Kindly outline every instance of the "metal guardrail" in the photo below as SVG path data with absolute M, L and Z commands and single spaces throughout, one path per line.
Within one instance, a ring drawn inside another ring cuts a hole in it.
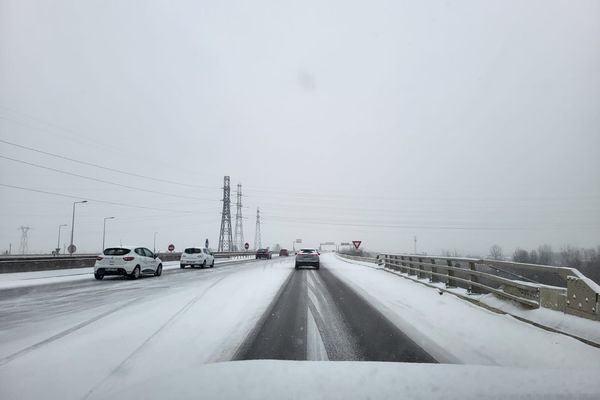
M 340 253 L 336 253 L 337 256 L 348 259 L 352 260 L 361 261 L 365 262 L 378 263 L 378 258 L 376 257 L 370 257 L 356 256 L 345 254 Z
M 479 294 L 492 293 L 500 297 L 514 301 L 531 308 L 543 307 L 594 320 L 600 320 L 600 286 L 574 268 L 479 259 L 401 254 L 382 254 L 377 256 L 378 261 L 385 268 L 422 279 L 429 279 L 429 282 L 443 282 L 448 287 L 461 287 L 467 289 L 468 293 Z

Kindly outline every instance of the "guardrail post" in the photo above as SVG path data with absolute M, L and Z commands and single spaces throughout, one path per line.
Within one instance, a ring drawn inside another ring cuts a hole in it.
M 405 259 L 405 257 L 404 256 L 400 256 L 400 262 L 399 269 L 401 273 L 405 273 L 407 272 L 405 266 L 406 265 L 404 261 Z
M 453 279 L 452 279 L 455 275 L 453 270 L 449 269 L 447 269 L 447 278 L 446 287 L 457 287 L 456 281 Z M 451 267 L 453 266 L 452 264 L 452 260 L 447 260 L 447 265 Z
M 435 275 L 433 275 L 439 271 L 437 269 L 434 265 L 430 266 L 432 274 L 430 276 L 429 281 L 432 282 L 438 282 L 439 280 L 437 276 Z M 431 261 L 432 264 L 435 264 L 435 259 L 432 258 Z
M 419 263 L 418 267 L 419 271 L 417 273 L 417 277 L 420 279 L 425 278 L 425 275 L 422 271 L 424 270 L 424 268 L 422 264 L 423 261 L 421 257 L 418 258 Z
M 468 289 L 468 293 L 478 294 L 481 293 L 480 287 L 469 284 Z M 479 283 L 479 278 L 477 275 L 473 274 L 469 274 L 469 279 L 470 281 L 475 283 Z M 469 267 L 470 271 L 476 271 L 476 267 L 475 262 L 469 262 Z

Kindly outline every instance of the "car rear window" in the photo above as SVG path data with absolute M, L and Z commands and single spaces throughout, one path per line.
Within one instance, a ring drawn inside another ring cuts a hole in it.
M 300 252 L 302 253 L 311 254 L 309 253 L 314 253 L 317 252 L 313 249 L 301 249 Z
M 258 252 L 261 253 L 265 253 L 269 250 L 265 249 L 259 249 Z
M 130 249 L 122 248 L 108 248 L 104 250 L 103 254 L 107 256 L 120 256 L 128 254 L 131 250 Z
M 198 248 L 187 248 L 186 250 L 185 248 L 185 253 L 188 254 L 197 254 L 202 253 L 202 250 Z

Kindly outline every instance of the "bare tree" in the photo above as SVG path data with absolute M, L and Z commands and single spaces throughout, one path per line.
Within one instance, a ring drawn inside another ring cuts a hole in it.
M 518 248 L 514 251 L 513 256 L 513 261 L 522 263 L 526 263 L 530 262 L 529 258 L 529 254 L 526 250 L 519 248 Z
M 545 244 L 538 247 L 538 258 L 537 263 L 541 264 L 542 265 L 552 265 L 553 263 L 554 258 L 552 249 L 550 245 Z
M 570 245 L 567 245 L 559 252 L 560 262 L 561 265 L 575 268 L 579 268 L 583 265 L 582 258 L 581 250 Z
M 502 260 L 503 258 L 503 251 L 501 247 L 499 245 L 495 244 L 490 247 L 490 258 L 494 260 Z
M 527 262 L 534 264 L 538 264 L 538 254 L 536 250 L 531 250 L 529 253 L 529 261 Z

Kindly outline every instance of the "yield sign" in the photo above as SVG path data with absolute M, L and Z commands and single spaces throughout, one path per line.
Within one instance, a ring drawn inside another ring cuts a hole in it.
M 358 250 L 359 247 L 362 242 L 363 241 L 352 241 L 353 244 L 356 250 Z

